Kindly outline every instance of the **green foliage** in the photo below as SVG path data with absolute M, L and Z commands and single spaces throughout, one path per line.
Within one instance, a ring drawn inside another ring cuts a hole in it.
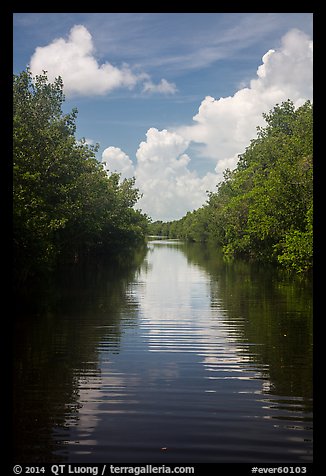
M 217 192 L 209 194 L 208 203 L 203 207 L 187 215 L 175 223 L 174 228 L 178 236 L 193 241 L 212 241 L 223 249 L 227 256 L 245 256 L 255 260 L 278 263 L 287 268 L 300 272 L 312 268 L 312 216 L 313 194 L 313 123 L 312 104 L 308 101 L 296 110 L 290 99 L 277 106 L 268 114 L 264 114 L 266 127 L 257 129 L 257 136 L 240 156 L 236 170 L 225 170 L 224 179 L 217 187 Z
M 23 280 L 27 275 L 53 268 L 59 259 L 69 259 L 86 254 L 100 245 L 105 246 L 106 251 L 117 246 L 118 241 L 121 247 L 145 236 L 148 218 L 133 208 L 139 197 L 138 190 L 134 188 L 134 180 L 126 180 L 121 183 L 118 173 L 108 176 L 95 156 L 98 146 L 90 146 L 83 140 L 77 141 L 75 137 L 77 109 L 65 115 L 61 109 L 64 102 L 63 85 L 61 78 L 57 78 L 53 83 L 49 83 L 45 73 L 34 78 L 28 69 L 14 77 L 13 86 L 13 206 L 15 266 L 16 277 Z
M 285 236 L 283 240 L 278 244 L 275 247 L 278 252 L 277 257 L 279 263 L 288 268 L 300 272 L 306 271 L 312 268 L 313 246 L 313 223 L 312 218 L 313 210 L 311 206 L 307 213 L 307 226 L 305 231 L 301 231 L 297 229 L 291 229 Z

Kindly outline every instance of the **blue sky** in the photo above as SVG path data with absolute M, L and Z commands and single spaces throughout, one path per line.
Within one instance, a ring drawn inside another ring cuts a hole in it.
M 207 190 L 214 190 L 226 167 L 236 167 L 237 157 L 255 136 L 256 126 L 263 125 L 262 113 L 267 112 L 277 103 L 290 98 L 298 106 L 308 99 L 312 99 L 312 53 L 313 13 L 15 13 L 14 18 L 14 73 L 18 74 L 29 64 L 35 74 L 47 69 L 50 80 L 60 74 L 63 78 L 66 97 L 65 110 L 78 109 L 77 137 L 100 143 L 98 160 L 105 162 L 107 170 L 121 172 L 121 178 L 135 176 L 137 186 L 143 194 L 138 206 L 154 219 L 176 219 L 205 203 Z

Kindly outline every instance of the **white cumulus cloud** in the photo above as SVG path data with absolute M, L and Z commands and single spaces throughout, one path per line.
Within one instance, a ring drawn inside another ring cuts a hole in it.
M 155 84 L 150 80 L 144 82 L 143 91 L 144 92 L 154 93 L 173 94 L 177 92 L 177 88 L 175 84 L 173 83 L 168 82 L 167 80 L 163 78 L 158 84 Z
M 215 170 L 220 174 L 226 167 L 235 168 L 237 161 L 237 155 L 245 150 L 251 139 L 255 138 L 257 126 L 265 124 L 261 113 L 270 111 L 276 104 L 289 99 L 293 101 L 296 107 L 301 105 L 306 99 L 312 99 L 313 92 L 312 41 L 306 34 L 298 30 L 291 30 L 283 37 L 280 49 L 271 49 L 262 57 L 262 63 L 257 70 L 257 77 L 251 80 L 249 86 L 238 90 L 233 96 L 218 98 L 208 96 L 202 101 L 197 113 L 193 118 L 193 124 L 183 126 L 177 129 L 178 133 L 188 140 L 202 144 L 202 155 L 210 158 L 217 163 Z
M 216 183 L 216 174 L 208 174 L 202 178 L 195 172 L 189 170 L 190 157 L 185 152 L 190 142 L 175 132 L 164 130 L 159 131 L 155 128 L 150 128 L 146 135 L 146 142 L 141 142 L 136 154 L 137 162 L 135 173 L 137 186 L 144 195 L 136 205 L 154 219 L 168 220 L 180 218 L 188 211 L 198 208 L 205 202 L 206 190 L 211 189 Z
M 181 218 L 186 212 L 198 208 L 204 204 L 207 198 L 206 190 L 214 191 L 217 183 L 223 179 L 223 171 L 227 168 L 233 169 L 237 163 L 238 157 L 256 136 L 257 132 L 256 127 L 264 125 L 263 113 L 268 112 L 278 103 L 291 98 L 297 108 L 308 99 L 312 99 L 313 88 L 312 73 L 312 41 L 307 35 L 297 30 L 291 30 L 283 37 L 279 48 L 271 49 L 264 54 L 261 64 L 257 66 L 257 73 L 247 87 L 242 87 L 231 96 L 217 99 L 211 96 L 204 98 L 200 105 L 191 125 L 185 125 L 172 130 L 151 128 L 147 131 L 146 140 L 140 143 L 136 155 L 137 162 L 134 166 L 130 159 L 122 150 L 111 146 L 104 151 L 103 158 L 107 163 L 110 170 L 136 176 L 136 184 L 143 196 L 136 205 L 154 219 L 169 220 Z M 212 159 L 212 171 L 203 176 L 191 169 L 191 159 L 187 151 L 192 143 L 201 145 L 201 155 Z
M 102 162 L 108 173 L 116 172 L 121 173 L 121 180 L 134 176 L 136 177 L 136 186 L 143 195 L 137 204 L 136 208 L 141 209 L 154 219 L 168 220 L 181 218 L 187 211 L 196 209 L 203 205 L 207 196 L 206 191 L 213 189 L 216 184 L 216 174 L 210 173 L 200 178 L 197 173 L 189 170 L 190 157 L 185 152 L 190 142 L 175 132 L 151 128 L 146 132 L 146 141 L 141 142 L 136 154 L 137 162 L 134 166 L 128 155 L 119 148 L 110 146 L 103 151 Z
M 105 170 L 111 173 L 113 172 L 117 172 L 121 174 L 121 179 L 134 177 L 135 172 L 133 164 L 128 155 L 119 148 L 111 146 L 103 150 L 102 157 L 102 162 L 104 166 Z
M 144 91 L 167 93 L 174 93 L 176 90 L 176 86 L 163 79 L 156 86 L 151 80 L 147 73 L 135 73 L 129 65 L 123 64 L 119 67 L 113 65 L 109 62 L 99 64 L 95 56 L 95 48 L 93 44 L 92 36 L 85 26 L 81 25 L 75 25 L 70 31 L 68 38 L 60 38 L 56 39 L 46 46 L 41 47 L 37 47 L 30 60 L 30 68 L 33 75 L 40 74 L 44 71 L 47 71 L 49 80 L 53 81 L 56 77 L 61 76 L 64 83 L 64 89 L 67 96 L 80 95 L 103 95 L 108 93 L 117 88 L 125 88 L 132 89 L 139 83 L 144 83 Z

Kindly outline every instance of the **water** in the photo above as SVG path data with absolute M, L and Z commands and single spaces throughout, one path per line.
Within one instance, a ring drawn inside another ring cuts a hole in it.
M 66 272 L 50 293 L 38 291 L 36 309 L 22 308 L 17 316 L 15 329 L 14 442 L 15 462 L 161 463 L 280 462 L 307 463 L 312 461 L 312 322 L 311 285 L 309 281 L 286 277 L 274 269 L 240 262 L 227 264 L 215 251 L 174 241 L 153 241 L 125 265 L 113 268 L 104 264 Z

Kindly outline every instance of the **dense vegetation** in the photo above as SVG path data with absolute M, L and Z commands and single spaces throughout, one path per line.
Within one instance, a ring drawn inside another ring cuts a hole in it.
M 13 212 L 15 272 L 15 279 L 19 281 L 25 280 L 28 276 L 38 274 L 54 267 L 60 261 L 72 261 L 95 252 L 113 253 L 116 249 L 130 246 L 145 237 L 148 221 L 147 216 L 133 208 L 140 196 L 138 191 L 134 186 L 134 179 L 120 181 L 120 175 L 115 173 L 108 175 L 94 156 L 98 148 L 87 144 L 85 140 L 79 141 L 75 138 L 77 110 L 73 109 L 70 113 L 64 115 L 62 107 L 64 99 L 62 78 L 58 78 L 50 84 L 45 73 L 33 78 L 29 70 L 14 76 L 13 89 Z
M 308 101 L 296 110 L 292 102 L 288 100 L 280 105 L 276 105 L 270 113 L 263 115 L 266 122 L 266 127 L 257 129 L 257 136 L 240 156 L 237 166 L 233 171 L 225 170 L 224 179 L 217 187 L 217 191 L 209 194 L 208 202 L 202 207 L 192 212 L 188 212 L 181 220 L 165 223 L 159 221 L 151 224 L 150 230 L 152 234 L 165 235 L 198 242 L 212 242 L 223 249 L 224 254 L 229 257 L 242 256 L 266 262 L 276 262 L 286 268 L 301 272 L 312 269 L 313 241 L 313 119 L 312 104 Z
M 140 196 L 133 179 L 120 180 L 120 174 L 108 174 L 96 159 L 97 147 L 75 138 L 77 110 L 73 109 L 70 113 L 63 113 L 64 94 L 61 77 L 49 84 L 46 73 L 33 78 L 28 69 L 14 76 L 13 91 L 13 207 L 15 279 L 20 281 L 31 275 L 53 268 L 59 262 L 71 261 L 96 253 L 112 254 L 118 249 L 123 249 L 143 240 L 148 230 L 149 217 L 133 208 Z M 221 248 L 227 257 L 243 256 L 266 262 L 274 262 L 299 272 L 312 268 L 313 194 L 313 123 L 312 104 L 308 101 L 297 110 L 289 99 L 263 116 L 267 126 L 258 129 L 257 136 L 240 156 L 235 171 L 225 170 L 223 181 L 217 185 L 217 192 L 210 193 L 206 204 L 193 212 L 188 212 L 182 219 L 165 223 L 159 221 L 150 224 L 150 233 L 175 237 L 197 242 L 210 242 Z

